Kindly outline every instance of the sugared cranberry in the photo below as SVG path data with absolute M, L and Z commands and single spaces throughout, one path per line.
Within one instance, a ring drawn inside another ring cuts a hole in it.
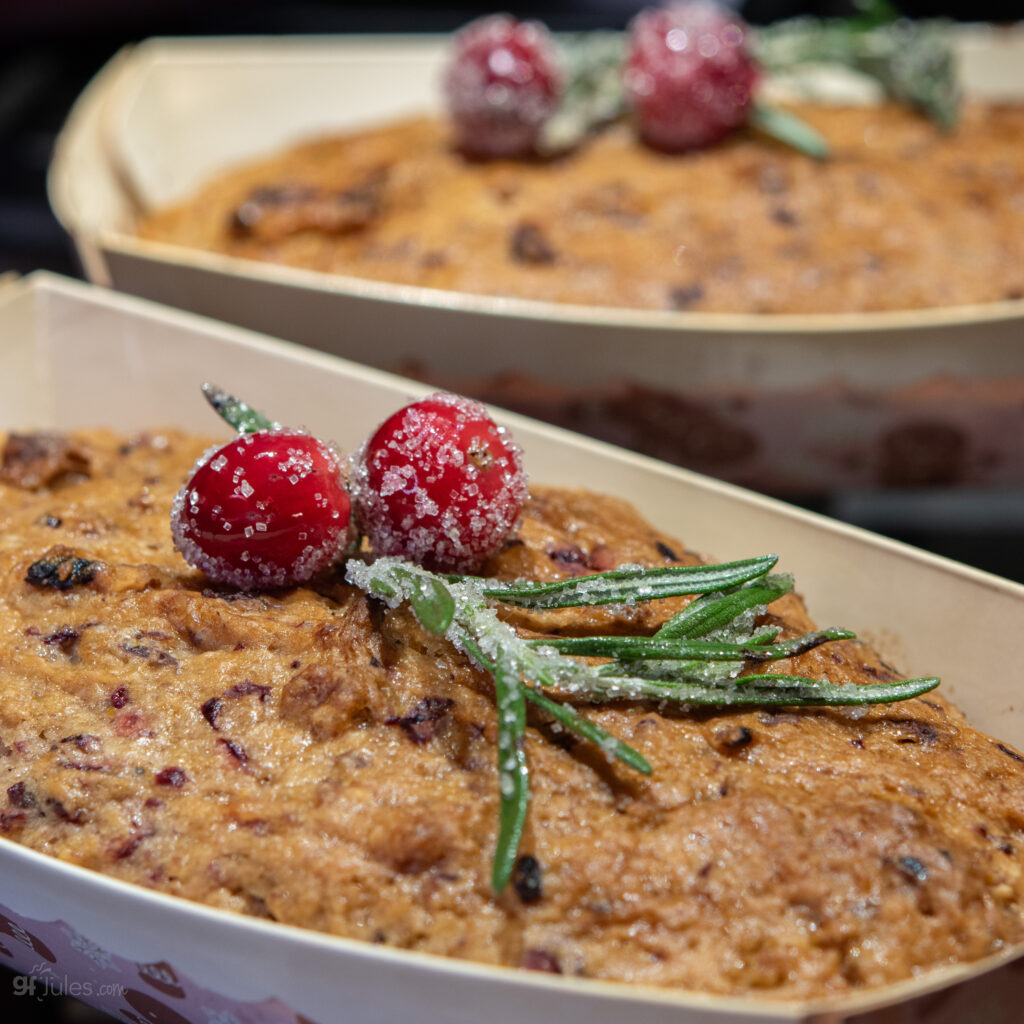
M 356 456 L 353 474 L 353 498 L 357 521 L 377 553 L 407 557 L 433 570 L 463 572 L 474 570 L 500 547 L 514 523 L 527 496 L 526 478 L 522 466 L 521 451 L 505 430 L 497 426 L 480 403 L 450 394 L 439 393 L 408 406 L 388 418 Z
M 538 22 L 520 22 L 507 15 L 494 15 L 481 18 L 469 24 L 455 36 L 452 55 L 444 76 L 444 88 L 459 147 L 468 155 L 487 158 L 524 156 L 534 149 L 539 129 L 554 111 L 558 103 L 561 81 L 558 55 L 547 29 Z
M 342 553 L 347 539 L 350 505 L 336 451 L 301 430 L 270 430 L 239 436 L 220 448 L 209 451 L 197 463 L 192 477 L 176 497 L 172 511 L 172 530 L 175 546 L 191 564 L 202 570 L 209 578 L 243 589 L 293 585 L 309 580 Z
M 747 120 L 759 71 L 746 45 L 746 26 L 738 17 L 705 0 L 691 0 L 639 12 L 630 25 L 623 81 L 634 110 L 642 137 L 654 147 L 673 152 L 706 146 L 717 141 Z

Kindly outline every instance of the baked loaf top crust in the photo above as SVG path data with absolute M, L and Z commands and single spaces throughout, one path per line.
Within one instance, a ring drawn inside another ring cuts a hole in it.
M 452 149 L 449 128 L 441 120 L 418 118 L 304 145 L 226 173 L 183 204 L 143 217 L 137 231 L 146 238 L 310 269 L 461 292 L 614 307 L 767 313 L 851 312 L 949 306 L 1024 298 L 1024 106 L 969 106 L 951 135 L 897 105 L 841 108 L 808 105 L 797 112 L 829 138 L 834 157 L 823 164 L 744 132 L 713 148 L 679 156 L 660 154 L 638 143 L 630 125 L 615 125 L 557 161 L 469 162 Z
M 650 779 L 608 763 L 596 748 L 564 742 L 538 719 L 527 733 L 533 795 L 517 882 L 498 898 L 489 888 L 497 799 L 494 708 L 487 680 L 442 640 L 425 634 L 405 609 L 389 610 L 340 583 L 255 596 L 212 589 L 173 552 L 167 522 L 170 501 L 205 442 L 172 431 L 121 439 L 92 431 L 70 438 L 8 440 L 0 484 L 0 834 L 70 862 L 188 899 L 355 938 L 484 962 L 723 993 L 810 997 L 906 978 L 923 969 L 980 957 L 1024 938 L 1024 755 L 972 729 L 940 695 L 870 710 L 682 714 L 642 703 L 583 707 L 583 711 L 642 752 L 655 767 Z M 517 535 L 488 567 L 493 574 L 546 578 L 633 562 L 656 565 L 695 558 L 616 498 L 538 487 Z M 516 617 L 519 624 L 565 632 L 652 631 L 680 602 Z M 894 672 L 865 645 L 847 641 L 823 647 L 777 668 L 864 682 L 892 678 Z M 811 628 L 800 599 L 789 594 L 769 609 L 790 635 Z

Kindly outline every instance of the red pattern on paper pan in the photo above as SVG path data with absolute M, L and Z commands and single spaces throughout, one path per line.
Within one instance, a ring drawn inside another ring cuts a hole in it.
M 14 992 L 27 998 L 40 997 L 48 990 L 71 995 L 130 1024 L 314 1024 L 274 998 L 258 1003 L 243 1003 L 197 986 L 166 962 L 139 963 L 111 954 L 61 921 L 41 922 L 25 918 L 0 904 L 0 963 L 25 976 L 17 981 Z
M 41 922 L 19 916 L 0 903 L 0 963 L 25 976 L 20 994 L 29 999 L 51 989 L 80 999 L 130 1024 L 315 1024 L 310 1020 L 273 998 L 259 1003 L 243 1003 L 197 986 L 166 962 L 140 963 L 112 955 L 61 921 Z M 850 1016 L 829 1013 L 806 1020 L 832 1024 L 1020 1024 L 1020 995 L 1024 974 L 1024 956 L 963 983 L 889 1007 Z

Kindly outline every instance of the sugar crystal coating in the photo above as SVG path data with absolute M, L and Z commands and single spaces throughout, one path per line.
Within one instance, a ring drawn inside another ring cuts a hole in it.
M 643 137 L 651 146 L 674 152 L 711 145 L 747 120 L 759 71 L 747 47 L 745 24 L 736 16 L 707 0 L 687 0 L 663 7 L 643 10 L 631 22 L 623 80 Z
M 431 569 L 467 572 L 477 568 L 488 556 L 496 552 L 514 524 L 528 493 L 520 449 L 505 429 L 496 425 L 482 404 L 454 395 L 439 393 L 404 408 L 388 419 L 354 457 L 352 477 L 353 504 L 358 523 L 378 554 L 405 556 Z
M 342 475 L 342 462 L 336 450 L 301 430 L 266 430 L 239 436 L 224 446 L 211 448 L 197 461 L 190 479 L 179 492 L 172 506 L 171 522 L 173 541 L 186 560 L 213 580 L 248 590 L 304 583 L 331 564 L 343 551 L 348 538 L 350 503 Z

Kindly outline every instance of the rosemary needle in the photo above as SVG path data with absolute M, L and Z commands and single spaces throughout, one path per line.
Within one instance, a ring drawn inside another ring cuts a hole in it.
M 498 725 L 498 771 L 500 804 L 499 827 L 492 867 L 492 885 L 496 892 L 503 890 L 513 872 L 529 803 L 528 770 L 523 742 L 526 726 L 524 691 L 517 675 L 503 659 L 492 660 L 485 655 L 471 635 L 462 632 L 459 640 L 467 653 L 492 676 L 495 685 Z
M 694 638 L 711 635 L 727 628 L 744 612 L 764 607 L 793 589 L 793 578 L 788 575 L 769 575 L 723 595 L 715 594 L 704 595 L 693 601 L 660 628 L 655 636 L 661 640 Z
M 608 572 L 554 581 L 536 581 L 524 580 L 507 583 L 485 580 L 481 581 L 483 595 L 511 605 L 534 609 L 551 609 L 612 604 L 627 604 L 659 598 L 700 594 L 717 591 L 764 576 L 776 563 L 778 555 L 768 555 L 755 558 L 719 564 L 646 568 L 639 566 L 623 566 Z M 465 577 L 447 577 L 455 582 Z
M 207 382 L 202 385 L 203 395 L 216 413 L 237 432 L 242 434 L 275 428 L 279 426 L 241 400 L 228 393 L 215 384 Z

